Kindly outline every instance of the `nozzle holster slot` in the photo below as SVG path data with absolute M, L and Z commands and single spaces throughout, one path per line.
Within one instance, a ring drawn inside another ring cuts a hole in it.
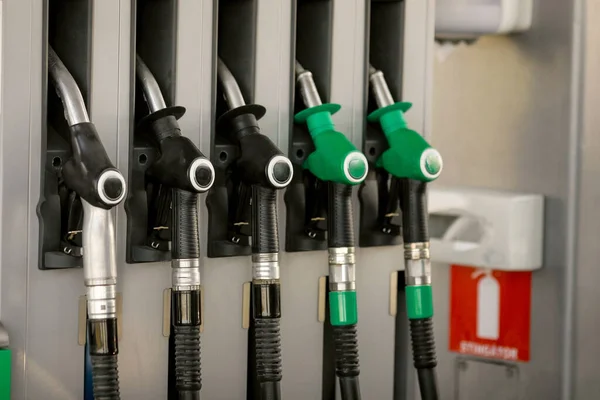
M 41 178 L 40 198 L 37 209 L 40 225 L 40 243 L 38 268 L 43 270 L 48 269 L 80 268 L 83 264 L 81 246 L 81 227 L 83 215 L 79 198 L 65 183 L 63 175 L 63 165 L 72 158 L 71 135 L 65 116 L 65 110 L 48 75 L 47 53 L 50 45 L 54 49 L 75 80 L 86 104 L 89 104 L 89 96 L 91 84 L 91 40 L 92 0 L 46 0 L 44 6 L 44 28 L 47 40 L 44 40 L 43 75 L 42 113 Z
M 127 244 L 126 259 L 127 263 L 139 263 L 168 261 L 172 258 L 169 247 L 171 219 L 170 207 L 171 201 L 171 190 L 154 179 L 149 172 L 160 156 L 160 148 L 153 131 L 153 122 L 170 114 L 179 120 L 185 110 L 180 107 L 170 107 L 150 115 L 141 85 L 135 74 L 136 53 L 142 58 L 156 80 L 166 104 L 175 104 L 177 21 L 177 0 L 136 0 L 134 9 L 135 21 L 132 33 L 136 40 L 132 55 L 132 88 L 135 88 L 132 107 L 134 114 L 129 146 L 129 192 L 124 204 L 127 215 Z
M 211 258 L 251 255 L 250 239 L 251 233 L 251 187 L 242 185 L 235 161 L 240 157 L 239 147 L 229 136 L 230 122 L 234 117 L 235 110 L 230 111 L 221 85 L 217 81 L 216 72 L 214 78 L 216 83 L 215 124 L 211 139 L 211 160 L 215 169 L 215 182 L 206 199 L 206 204 L 209 211 L 207 256 Z M 254 0 L 218 0 L 218 12 L 217 53 L 232 73 L 247 104 L 252 104 L 255 91 L 256 31 L 258 1 Z M 232 118 L 221 118 L 227 113 Z
M 290 252 L 322 250 L 327 249 L 326 229 L 327 188 L 302 166 L 306 159 L 315 149 L 311 136 L 305 123 L 292 123 L 289 155 L 294 167 L 294 177 L 287 189 L 284 197 L 287 209 L 286 218 L 286 251 Z M 333 15 L 333 2 L 329 0 L 297 0 L 296 25 L 295 54 L 291 64 L 293 69 L 296 59 L 306 69 L 312 72 L 314 81 L 323 102 L 329 101 L 331 89 L 331 58 Z M 294 115 L 306 108 L 296 84 L 295 73 L 292 69 L 294 95 L 292 107 Z
M 374 0 L 370 2 L 370 14 L 368 22 L 369 36 L 365 82 L 367 106 L 367 113 L 365 117 L 365 132 L 363 146 L 363 151 L 369 163 L 369 172 L 359 191 L 360 212 L 359 243 L 360 247 L 385 246 L 393 246 L 401 243 L 401 215 L 399 203 L 399 193 L 400 187 L 385 170 L 376 166 L 376 160 L 390 147 L 379 123 L 366 122 L 366 116 L 377 109 L 377 105 L 372 95 L 369 80 L 369 63 L 383 72 L 393 97 L 398 100 L 402 98 L 404 10 L 404 2 L 400 0 Z

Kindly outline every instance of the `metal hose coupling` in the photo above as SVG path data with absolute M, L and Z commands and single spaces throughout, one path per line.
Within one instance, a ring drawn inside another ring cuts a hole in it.
M 175 291 L 182 291 L 199 290 L 201 284 L 200 263 L 200 259 L 173 259 L 171 264 L 172 270 L 172 289 Z
M 257 253 L 252 255 L 252 277 L 253 281 L 272 281 L 280 279 L 280 270 L 278 253 Z
M 429 242 L 422 242 L 418 243 L 404 243 L 404 252 L 406 276 L 406 285 L 414 286 L 431 285 L 431 263 L 429 253 Z
M 329 267 L 329 285 L 330 291 L 345 291 L 356 290 L 355 261 L 355 251 L 354 247 L 342 247 L 340 248 L 329 248 L 328 251 L 329 255 L 328 259 Z

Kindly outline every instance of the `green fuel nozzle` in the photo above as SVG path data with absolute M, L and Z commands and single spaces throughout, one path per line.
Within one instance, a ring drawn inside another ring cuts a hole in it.
M 368 122 L 379 122 L 388 142 L 389 147 L 377 161 L 377 166 L 383 168 L 395 177 L 412 179 L 424 182 L 429 182 L 434 180 L 440 175 L 443 168 L 443 161 L 439 152 L 435 149 L 417 132 L 409 128 L 403 114 L 412 107 L 412 103 L 402 102 L 394 102 L 382 72 L 372 69 L 369 78 L 373 94 L 379 108 L 368 116 Z
M 431 266 L 429 250 L 428 218 L 426 204 L 426 185 L 440 176 L 443 166 L 441 155 L 417 132 L 409 129 L 403 114 L 411 107 L 410 103 L 394 102 L 382 72 L 370 66 L 369 79 L 373 95 L 379 108 L 368 116 L 369 122 L 379 122 L 382 130 L 388 142 L 389 147 L 376 162 L 377 167 L 382 168 L 391 175 L 395 188 L 400 191 L 400 206 L 402 213 L 402 228 L 404 247 L 407 316 L 410 322 L 410 326 L 414 365 L 418 372 L 420 390 L 422 400 L 435 400 L 439 398 L 436 380 L 435 369 L 437 363 L 432 318 L 434 314 L 431 281 Z
M 296 123 L 306 123 L 316 150 L 309 155 L 303 166 L 319 179 L 323 181 L 340 183 L 350 185 L 356 185 L 363 182 L 368 172 L 368 164 L 366 158 L 348 139 L 344 134 L 336 130 L 331 116 L 341 109 L 341 105 L 330 103 L 322 104 L 321 100 L 312 77 L 312 73 L 304 69 L 300 64 L 296 62 L 297 83 L 306 107 L 306 109 L 296 114 L 294 119 Z
M 303 166 L 321 181 L 326 182 L 327 192 L 327 227 L 329 278 L 329 307 L 336 357 L 336 374 L 340 381 L 342 400 L 360 400 L 357 330 L 358 319 L 355 274 L 355 258 L 352 201 L 352 186 L 362 183 L 368 172 L 368 164 L 366 158 L 348 139 L 344 134 L 336 130 L 331 116 L 341 108 L 338 104 L 322 104 L 320 97 L 310 71 L 306 70 L 296 61 L 296 71 L 297 83 L 306 108 L 295 116 L 296 123 L 306 123 L 316 149 L 308 156 Z

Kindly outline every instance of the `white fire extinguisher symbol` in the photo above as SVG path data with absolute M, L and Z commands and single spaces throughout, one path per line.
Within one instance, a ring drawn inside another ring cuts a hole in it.
M 472 274 L 472 278 L 476 279 L 482 276 L 477 283 L 477 329 L 476 334 L 478 338 L 492 340 L 497 340 L 499 337 L 500 313 L 500 286 L 498 281 L 493 275 L 492 270 L 488 269 L 480 269 Z

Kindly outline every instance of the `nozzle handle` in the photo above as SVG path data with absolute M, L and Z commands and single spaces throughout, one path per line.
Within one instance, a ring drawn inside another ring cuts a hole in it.
M 237 169 L 242 182 L 249 186 L 257 185 L 268 188 L 279 189 L 286 187 L 291 181 L 293 177 L 293 167 L 290 161 L 268 137 L 262 134 L 257 120 L 264 114 L 264 107 L 257 105 L 245 105 L 229 111 L 222 116 L 217 123 L 219 133 L 227 137 L 240 147 L 240 155 L 236 162 Z
M 410 108 L 411 103 L 396 103 L 376 110 L 367 117 L 370 122 L 379 122 L 387 139 L 389 147 L 377 161 L 377 165 L 383 168 L 397 178 L 407 178 L 427 182 L 433 181 L 441 174 L 443 167 L 443 161 L 439 152 L 435 149 L 417 132 L 408 128 L 403 113 Z
M 339 110 L 339 106 L 334 104 L 325 104 L 304 110 L 295 116 L 296 122 L 306 122 L 315 146 L 315 151 L 309 155 L 303 166 L 321 180 L 349 185 L 360 184 L 365 178 L 368 172 L 368 163 L 365 156 L 353 145 L 343 133 L 336 131 L 331 116 L 333 112 Z
M 109 209 L 120 203 L 126 195 L 126 185 L 124 177 L 114 166 L 110 160 L 100 140 L 95 127 L 92 123 L 87 122 L 70 126 L 70 132 L 72 156 L 64 165 L 62 171 L 66 185 L 77 193 L 83 199 L 93 206 L 105 209 Z

